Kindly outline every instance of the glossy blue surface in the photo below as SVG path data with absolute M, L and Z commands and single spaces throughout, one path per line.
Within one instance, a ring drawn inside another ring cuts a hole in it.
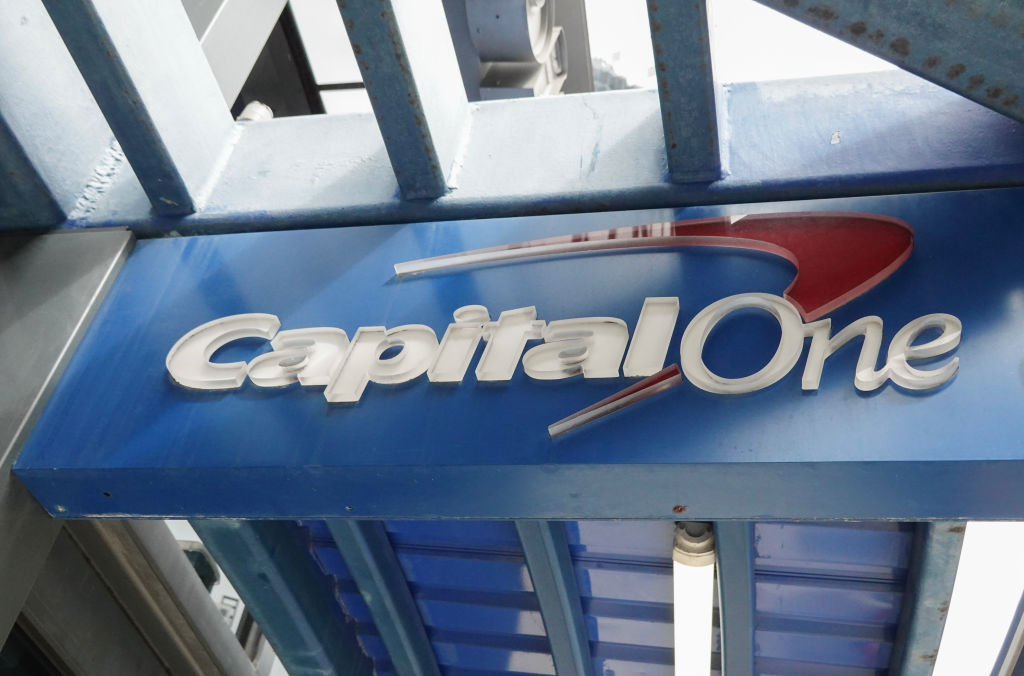
M 823 523 L 755 523 L 755 593 L 754 674 L 884 674 L 899 620 L 913 535 L 909 524 Z M 553 675 L 554 669 L 538 601 L 511 521 L 391 521 L 386 528 L 419 609 L 444 675 L 481 670 Z M 565 523 L 590 642 L 594 674 L 673 674 L 671 522 L 637 521 L 581 521 Z M 339 602 L 357 622 L 363 647 L 375 660 L 377 673 L 387 673 L 391 667 L 369 614 L 323 523 L 306 522 L 313 554 L 324 572 L 334 578 Z M 718 630 L 716 625 L 713 663 L 718 674 Z
M 782 291 L 793 276 L 789 265 L 769 256 L 709 249 L 582 257 L 497 266 L 396 281 L 391 265 L 412 258 L 551 234 L 662 220 L 665 212 L 617 213 L 142 241 L 126 265 L 18 461 L 17 472 L 44 506 L 55 515 L 318 517 L 669 517 L 675 505 L 687 505 L 689 518 L 1015 516 L 1024 511 L 1024 495 L 1013 488 L 1024 475 L 1024 383 L 1016 367 L 1024 350 L 1024 282 L 1018 273 L 1024 250 L 1017 189 L 682 210 L 679 217 L 799 208 L 871 212 L 902 217 L 916 228 L 916 249 L 907 263 L 882 285 L 830 315 L 837 328 L 870 313 L 885 319 L 885 343 L 902 324 L 927 312 L 951 312 L 964 322 L 959 374 L 946 388 L 910 395 L 890 385 L 864 396 L 851 383 L 857 352 L 848 347 L 829 359 L 817 394 L 800 392 L 800 364 L 776 385 L 746 397 L 708 395 L 687 384 L 552 441 L 546 425 L 626 386 L 628 379 L 533 382 L 519 369 L 509 384 L 479 385 L 471 374 L 458 387 L 441 387 L 422 378 L 401 387 L 371 385 L 356 406 L 328 405 L 318 388 L 259 389 L 247 384 L 237 392 L 197 393 L 172 384 L 163 369 L 167 350 L 186 330 L 213 318 L 243 312 L 276 312 L 285 328 L 326 325 L 354 331 L 357 326 L 425 323 L 441 333 L 459 305 L 484 302 L 493 312 L 536 304 L 541 319 L 614 315 L 633 325 L 645 296 L 679 295 L 682 309 L 673 344 L 694 312 L 715 300 L 741 291 Z M 778 329 L 769 321 L 725 323 L 704 352 L 709 365 L 751 373 L 773 353 Z M 267 346 L 249 342 L 228 348 L 220 358 L 252 357 Z

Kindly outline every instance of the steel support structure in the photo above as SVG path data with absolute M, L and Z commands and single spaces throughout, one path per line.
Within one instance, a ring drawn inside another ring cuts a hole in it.
M 515 524 L 538 601 L 549 641 L 556 672 L 560 676 L 588 676 L 594 673 L 589 636 L 585 622 L 572 559 L 564 527 L 561 522 L 537 520 L 517 520 Z
M 48 11 L 134 171 L 156 214 L 180 215 L 194 212 L 229 140 L 232 123 L 220 91 L 181 3 L 176 0 L 127 5 L 116 0 L 43 0 Z
M 890 671 L 905 676 L 930 676 L 934 667 L 951 599 L 967 522 L 935 521 L 917 524 L 902 613 L 890 664 Z
M 1024 48 L 1020 36 L 1024 20 L 1024 6 L 1003 0 L 972 0 L 968 2 L 951 1 L 939 4 L 925 0 L 894 3 L 868 0 L 831 0 L 827 3 L 801 2 L 794 0 L 756 0 L 761 3 L 978 103 L 1018 120 L 1024 121 L 1024 86 L 1018 66 L 1024 58 Z
M 90 93 L 45 10 L 37 0 L 12 0 L 3 4 L 0 14 L 0 110 L 0 174 L 5 178 L 0 183 L 0 230 L 57 226 L 72 212 L 108 146 L 111 134 Z
M 721 640 L 722 671 L 726 676 L 754 673 L 755 586 L 753 540 L 753 521 L 720 521 L 715 523 L 715 540 L 717 573 L 719 590 L 719 605 Z
M 327 522 L 332 536 L 368 607 L 390 657 L 395 671 L 400 676 L 439 676 L 441 672 L 416 604 L 382 522 L 363 520 L 335 520 Z
M 664 140 L 670 180 L 677 183 L 708 182 L 721 178 L 721 168 L 716 100 L 719 88 L 713 76 L 711 41 L 706 0 L 694 2 L 647 1 L 660 103 Z
M 192 520 L 191 524 L 226 573 L 274 647 L 291 676 L 309 676 L 324 674 L 368 676 L 373 672 L 373 665 L 359 646 L 354 625 L 344 617 L 323 574 L 306 554 L 291 523 L 279 521 Z
M 338 4 L 347 29 L 396 179 L 405 199 L 434 199 L 446 193 L 468 117 L 468 104 L 441 0 L 384 0 L 380 2 L 365 2 L 358 0 L 339 0 Z

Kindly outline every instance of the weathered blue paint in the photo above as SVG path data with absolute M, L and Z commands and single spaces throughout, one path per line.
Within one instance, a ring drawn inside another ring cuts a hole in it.
M 754 574 L 754 523 L 745 521 L 720 521 L 714 525 L 719 591 L 719 611 L 722 637 L 721 641 L 722 669 L 725 674 L 754 674 L 755 581 Z
M 1019 142 L 1020 124 L 902 72 L 830 79 L 731 85 L 726 92 L 731 124 L 722 153 L 731 171 L 720 180 L 705 185 L 669 183 L 658 93 L 638 90 L 469 104 L 470 117 L 455 179 L 456 189 L 435 200 L 403 200 L 373 115 L 319 116 L 239 124 L 238 139 L 201 210 L 187 218 L 153 218 L 147 199 L 132 175 L 120 177 L 89 217 L 68 226 L 128 225 L 142 235 L 209 233 L 595 211 L 1004 186 L 1024 184 L 1024 149 Z M 841 131 L 841 143 L 830 144 L 834 131 Z
M 218 562 L 268 638 L 291 676 L 370 676 L 373 672 L 373 664 L 358 643 L 355 625 L 337 605 L 328 579 L 306 552 L 295 524 L 281 521 L 230 521 L 195 519 L 191 523 L 207 548 Z
M 0 116 L 0 175 L 4 177 L 0 184 L 0 229 L 13 229 L 30 224 L 56 225 L 65 219 L 65 215 L 31 161 L 7 122 Z
M 718 115 L 716 100 L 721 89 L 713 77 L 711 41 L 706 0 L 694 2 L 647 1 L 666 153 L 670 179 L 677 183 L 696 182 L 705 184 L 721 177 L 721 163 L 719 155 Z
M 405 199 L 434 199 L 447 192 L 449 177 L 469 117 L 466 95 L 440 0 L 384 0 L 373 2 L 358 0 L 337 0 L 397 182 Z
M 180 215 L 194 212 L 206 182 L 212 177 L 219 156 L 226 152 L 232 121 L 182 5 L 176 2 L 127 4 L 113 0 L 43 0 L 50 15 L 129 162 L 155 213 L 166 215 Z
M 564 525 L 560 522 L 533 520 L 515 521 L 516 528 L 540 607 L 556 671 L 559 676 L 589 676 L 594 673 L 590 642 L 584 619 L 577 583 Z
M 35 0 L 12 0 L 4 3 L 0 12 L 0 64 L 0 177 L 0 230 L 58 226 L 72 212 L 110 139 L 110 131 L 41 3 Z
M 972 0 L 968 2 L 953 0 L 940 5 L 926 0 L 894 3 L 869 0 L 830 0 L 826 2 L 797 2 L 793 0 L 756 0 L 770 7 L 996 111 L 1019 120 L 1024 120 L 1024 94 L 1019 67 L 1024 55 L 1020 32 L 1024 23 L 1024 6 L 1003 0 Z
M 355 581 L 390 657 L 391 667 L 398 676 L 439 676 L 440 670 L 417 607 L 382 522 L 358 520 L 337 520 L 326 523 Z
M 858 351 L 848 346 L 828 360 L 819 392 L 802 394 L 800 364 L 771 388 L 742 397 L 709 396 L 688 384 L 552 441 L 547 425 L 626 386 L 628 379 L 533 382 L 520 369 L 509 383 L 485 387 L 470 373 L 461 386 L 444 387 L 419 379 L 399 388 L 372 384 L 356 406 L 329 405 L 317 389 L 262 390 L 247 384 L 238 392 L 206 393 L 185 390 L 170 382 L 163 365 L 168 349 L 188 330 L 214 318 L 244 312 L 274 312 L 286 327 L 339 326 L 352 334 L 357 327 L 423 323 L 442 333 L 459 306 L 483 302 L 493 313 L 535 304 L 542 319 L 612 315 L 633 326 L 645 296 L 680 296 L 682 310 L 672 346 L 696 311 L 730 294 L 756 290 L 778 293 L 792 281 L 793 269 L 777 259 L 735 251 L 692 250 L 581 257 L 461 270 L 451 274 L 394 279 L 394 262 L 561 233 L 666 220 L 671 212 L 611 213 L 467 223 L 444 223 L 148 240 L 136 247 L 20 457 L 17 471 L 47 510 L 59 516 L 183 515 L 304 517 L 673 518 L 678 505 L 694 520 L 770 518 L 1012 518 L 1022 513 L 1024 496 L 1015 487 L 1024 476 L 1024 382 L 1006 364 L 1020 361 L 1024 316 L 1018 261 L 1024 259 L 1020 204 L 1024 191 L 1012 189 L 683 210 L 678 217 L 806 209 L 878 213 L 905 219 L 916 229 L 915 249 L 908 262 L 883 284 L 830 315 L 836 328 L 873 313 L 885 320 L 884 346 L 907 321 L 932 312 L 948 312 L 964 322 L 959 374 L 945 389 L 914 395 L 889 386 L 865 396 L 852 383 Z M 757 322 L 710 343 L 704 358 L 726 375 L 748 374 L 763 366 L 778 344 L 775 323 Z M 269 348 L 261 342 L 232 346 L 219 359 L 248 359 Z M 254 492 L 276 496 L 273 501 L 249 501 Z
M 899 630 L 893 649 L 890 671 L 906 676 L 930 676 L 934 668 L 950 604 L 967 522 L 941 521 L 917 524 L 915 538 Z M 1011 635 L 1015 627 L 1010 627 Z

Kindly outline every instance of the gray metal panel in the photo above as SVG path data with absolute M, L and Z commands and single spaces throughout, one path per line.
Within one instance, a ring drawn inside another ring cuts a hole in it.
M 49 17 L 38 0 L 5 0 L 0 13 L 0 113 L 0 163 L 5 179 L 0 182 L 0 230 L 55 225 L 71 210 L 111 138 L 109 129 Z
M 437 659 L 400 564 L 396 556 L 382 522 L 359 520 L 334 520 L 326 523 L 359 589 L 388 652 L 394 671 L 400 676 L 440 676 Z
M 9 472 L 18 451 L 32 426 L 134 241 L 130 232 L 111 230 L 0 237 L 0 383 L 0 458 L 0 571 L 0 641 L 7 635 L 60 528 Z
M 288 0 L 223 0 L 209 22 L 199 34 L 201 47 L 228 106 L 233 104 L 246 81 L 270 34 L 280 17 Z M 190 16 L 194 26 L 197 21 Z
M 901 676 L 929 676 L 933 671 L 951 599 L 967 522 L 938 521 L 917 524 L 903 609 L 890 663 L 890 671 Z
M 157 213 L 173 215 L 192 213 L 228 142 L 233 124 L 221 94 L 180 0 L 164 0 L 142 3 L 125 3 L 114 0 L 43 0 L 46 7 Z
M 520 520 L 515 523 L 535 592 L 536 592 L 556 671 L 559 676 L 587 676 L 594 673 L 590 641 L 584 618 L 572 557 L 570 552 L 564 524 L 556 521 Z
M 670 179 L 676 183 L 713 181 L 721 176 L 721 167 L 716 99 L 719 89 L 713 78 L 711 48 L 706 0 L 694 2 L 662 2 L 648 0 L 648 9 Z
M 794 0 L 756 0 L 763 4 L 1014 119 L 1024 121 L 1024 87 L 1019 66 L 1024 59 L 1024 42 L 1020 39 L 1024 22 L 1024 4 L 1005 0 L 950 0 L 941 3 L 934 0 L 903 0 L 899 2 L 879 2 L 875 0 L 831 0 L 827 3 L 801 2 Z
M 149 644 L 175 675 L 212 676 L 255 676 L 253 665 L 227 624 L 166 524 L 161 521 L 75 521 L 67 523 L 66 528 Z
M 379 2 L 339 0 L 338 4 L 398 183 L 405 199 L 434 199 L 447 192 L 449 178 L 469 117 L 467 100 L 444 12 L 440 0 L 383 0 Z
M 744 521 L 721 521 L 715 523 L 715 541 L 718 571 L 720 616 L 722 639 L 722 670 L 725 676 L 754 673 L 755 586 L 754 579 L 753 523 Z
M 66 532 L 61 531 L 49 556 L 46 560 L 23 609 L 23 620 L 34 635 L 67 666 L 75 676 L 166 675 L 168 670 L 139 633 L 84 554 Z

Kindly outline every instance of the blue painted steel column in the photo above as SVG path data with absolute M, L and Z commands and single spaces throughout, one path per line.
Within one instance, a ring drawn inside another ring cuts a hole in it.
M 556 672 L 559 676 L 589 676 L 594 673 L 589 639 L 572 561 L 564 526 L 561 522 L 534 520 L 520 520 L 515 522 L 535 591 L 537 595 L 546 631 L 549 639 Z
M 332 586 L 306 553 L 291 521 L 192 520 L 191 524 L 239 593 L 291 676 L 321 676 L 325 674 L 351 676 L 371 676 L 374 664 L 364 653 L 357 640 L 355 624 L 345 617 L 334 599 Z
M 396 673 L 400 676 L 440 676 L 440 670 L 416 604 L 409 589 L 404 573 L 396 556 L 382 522 L 362 520 L 334 520 L 326 523 L 369 609 L 390 657 Z
M 715 523 L 715 541 L 717 558 L 722 645 L 721 650 L 723 676 L 730 676 L 754 673 L 755 583 L 754 577 L 753 522 L 745 521 L 723 521 Z
M 680 2 L 669 0 L 647 0 L 670 180 L 677 183 L 712 181 L 721 177 L 721 169 L 716 100 L 718 89 L 713 77 L 708 16 L 706 1 Z
M 44 0 L 45 6 L 146 193 L 155 212 L 165 215 L 182 215 L 196 211 L 196 202 L 227 145 L 233 122 L 181 3 L 177 0 L 159 0 L 137 3 L 114 0 Z
M 906 2 L 878 2 L 874 0 L 831 0 L 821 3 L 810 1 L 801 3 L 794 0 L 757 0 L 763 4 L 981 104 L 1020 121 L 1024 121 L 1024 86 L 1019 67 L 1024 60 L 1024 42 L 1019 34 L 1024 23 L 1024 4 L 1003 0 L 983 0 L 936 2 L 921 0 Z
M 904 676 L 930 676 L 934 667 L 948 611 L 960 557 L 966 522 L 938 521 L 918 524 L 904 598 L 903 609 L 890 663 L 890 672 Z
M 337 0 L 398 183 L 405 199 L 432 199 L 442 196 L 448 189 L 448 180 L 468 119 L 468 105 L 441 0 Z
M 51 227 L 60 223 L 72 211 L 100 156 L 108 146 L 111 137 L 110 130 L 45 10 L 37 0 L 5 0 L 0 6 L 0 153 L 0 230 Z

